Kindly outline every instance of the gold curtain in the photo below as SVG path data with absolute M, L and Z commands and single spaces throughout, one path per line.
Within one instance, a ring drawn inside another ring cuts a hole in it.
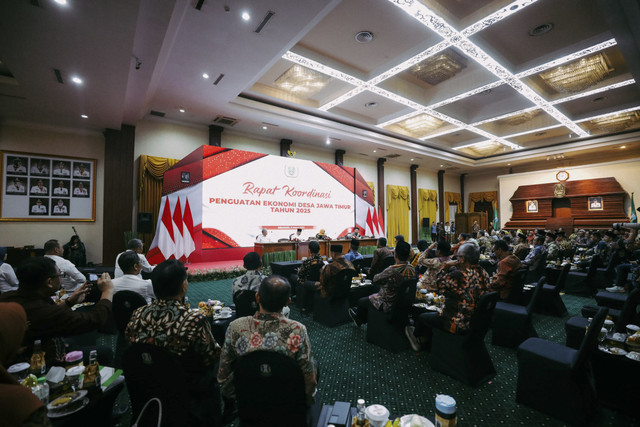
M 436 221 L 437 209 L 437 190 L 418 189 L 418 198 L 419 218 L 429 218 L 431 222 Z M 419 221 L 421 224 L 421 219 Z
M 393 237 L 399 234 L 404 235 L 408 240 L 409 228 L 410 194 L 408 187 L 390 185 L 386 186 L 387 195 L 386 199 L 387 219 L 387 237 L 390 242 Z
M 372 192 L 372 195 L 375 202 L 375 186 L 374 182 L 367 181 L 367 183 L 369 186 Z
M 443 207 L 445 210 L 445 222 L 450 222 L 449 205 L 454 204 L 456 204 L 460 209 L 461 205 L 461 194 L 459 193 L 449 192 L 445 192 L 445 206 Z
M 151 212 L 153 216 L 153 225 L 157 224 L 159 209 L 162 195 L 163 181 L 163 175 L 168 169 L 179 161 L 178 159 L 172 159 L 145 155 L 141 155 L 139 163 L 138 202 L 138 212 Z M 147 250 L 153 239 L 153 233 L 149 234 L 145 233 L 138 236 L 144 243 Z
M 475 203 L 485 201 L 492 203 L 492 210 L 496 210 L 497 196 L 497 190 L 492 192 L 479 192 L 469 193 L 469 212 L 474 212 Z

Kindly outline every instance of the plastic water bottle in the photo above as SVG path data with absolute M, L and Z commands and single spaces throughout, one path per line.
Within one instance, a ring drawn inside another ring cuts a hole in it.
M 185 296 L 184 299 L 184 303 L 187 308 L 190 308 L 189 300 L 187 296 Z
M 365 410 L 366 408 L 364 399 L 358 399 L 357 402 L 357 406 L 356 425 L 359 426 L 364 426 L 365 424 Z
M 456 403 L 455 399 L 450 396 L 446 395 L 436 395 L 436 408 L 435 427 L 455 427 L 457 424 L 456 407 Z

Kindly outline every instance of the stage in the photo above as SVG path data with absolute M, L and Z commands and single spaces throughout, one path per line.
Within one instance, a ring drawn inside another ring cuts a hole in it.
M 189 263 L 185 264 L 190 272 L 196 271 L 203 271 L 215 269 L 220 270 L 229 270 L 235 267 L 243 268 L 243 262 L 242 258 L 237 260 L 228 260 L 214 261 L 193 263 Z

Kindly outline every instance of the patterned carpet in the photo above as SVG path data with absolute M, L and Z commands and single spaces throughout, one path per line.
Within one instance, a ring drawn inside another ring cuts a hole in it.
M 314 356 L 319 362 L 321 374 L 318 390 L 322 404 L 331 404 L 336 401 L 347 401 L 355 405 L 357 398 L 364 398 L 368 404 L 379 403 L 387 407 L 393 415 L 402 415 L 412 413 L 431 416 L 435 411 L 435 394 L 448 394 L 456 399 L 458 407 L 458 419 L 461 424 L 482 426 L 493 425 L 559 426 L 563 424 L 557 420 L 515 402 L 515 392 L 517 376 L 516 350 L 490 345 L 490 331 L 486 340 L 497 374 L 492 380 L 474 389 L 431 369 L 427 361 L 427 353 L 408 350 L 398 354 L 393 354 L 365 341 L 366 325 L 359 329 L 351 323 L 334 328 L 327 328 L 313 321 L 311 315 L 303 315 L 292 303 L 290 317 L 306 325 L 310 336 Z M 534 314 L 534 323 L 540 337 L 561 343 L 565 340 L 564 323 L 570 316 L 579 315 L 582 305 L 595 303 L 592 299 L 564 294 L 563 299 L 570 314 L 563 318 Z M 187 294 L 192 305 L 209 298 L 231 303 L 231 279 L 212 282 L 191 283 Z M 639 421 L 605 408 L 599 408 L 592 425 L 640 425 Z M 128 416 L 124 417 L 118 425 L 128 425 Z

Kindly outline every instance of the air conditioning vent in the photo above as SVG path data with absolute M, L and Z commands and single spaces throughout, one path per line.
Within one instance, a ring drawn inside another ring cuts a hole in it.
M 218 116 L 211 122 L 229 126 L 234 126 L 237 122 L 238 124 L 238 119 L 228 117 L 224 116 Z
M 161 117 L 165 117 L 166 113 L 158 111 L 152 110 L 151 110 L 149 114 L 153 116 Z
M 391 159 L 400 157 L 400 155 L 398 154 L 390 154 L 383 157 Z

